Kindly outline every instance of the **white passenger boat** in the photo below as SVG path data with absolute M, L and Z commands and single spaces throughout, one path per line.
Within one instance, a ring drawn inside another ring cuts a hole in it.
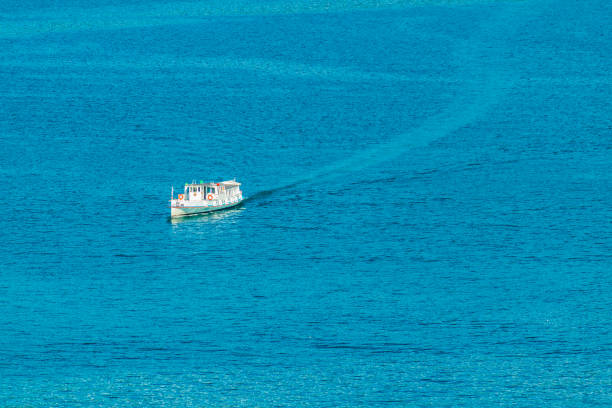
M 233 207 L 239 205 L 243 200 L 243 195 L 240 186 L 242 185 L 234 180 L 229 181 L 204 183 L 202 180 L 198 183 L 194 182 L 185 184 L 183 193 L 174 198 L 174 188 L 172 188 L 172 194 L 170 202 L 171 216 L 175 217 L 201 214 Z

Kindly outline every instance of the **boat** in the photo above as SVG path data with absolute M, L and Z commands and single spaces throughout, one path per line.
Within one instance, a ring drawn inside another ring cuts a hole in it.
M 174 189 L 173 187 L 170 201 L 171 217 L 178 217 L 202 214 L 225 209 L 237 206 L 243 202 L 243 194 L 239 183 L 233 180 L 218 182 L 199 182 L 185 183 L 183 193 L 174 198 Z

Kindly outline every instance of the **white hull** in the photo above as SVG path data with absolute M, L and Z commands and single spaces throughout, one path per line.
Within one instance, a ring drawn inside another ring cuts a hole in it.
M 243 198 L 234 202 L 230 202 L 225 204 L 213 205 L 210 203 L 205 202 L 194 204 L 189 204 L 181 205 L 173 200 L 171 207 L 171 217 L 176 217 L 196 215 L 217 211 L 237 206 L 243 202 Z M 204 205 L 197 205 L 202 204 Z

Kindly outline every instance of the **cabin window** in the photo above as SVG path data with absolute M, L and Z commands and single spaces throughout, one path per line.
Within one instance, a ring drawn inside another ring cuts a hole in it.
M 199 189 L 202 188 L 198 186 L 198 192 L 202 191 Z

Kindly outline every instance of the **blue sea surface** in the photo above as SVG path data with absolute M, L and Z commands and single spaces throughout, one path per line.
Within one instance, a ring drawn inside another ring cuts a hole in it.
M 568 407 L 612 406 L 612 8 L 608 0 L 494 0 L 166 1 L 4 0 L 0 5 L 0 196 L 4 214 L 0 219 L 0 407 L 102 406 L 107 407 L 455 407 L 459 406 Z M 168 200 L 186 181 L 230 179 L 236 177 L 249 199 L 239 208 L 204 216 L 170 220 Z

